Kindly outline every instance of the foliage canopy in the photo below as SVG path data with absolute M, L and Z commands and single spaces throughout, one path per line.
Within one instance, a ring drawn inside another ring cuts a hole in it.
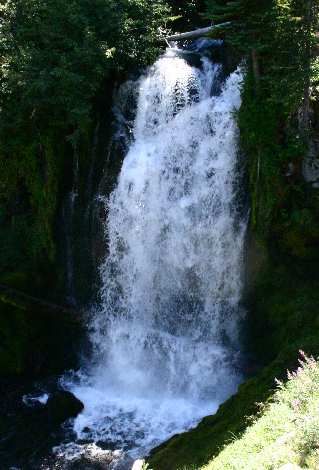
M 87 139 L 91 131 L 94 103 L 116 76 L 124 75 L 126 70 L 148 64 L 158 52 L 158 46 L 155 40 L 159 27 L 165 28 L 171 14 L 168 4 L 163 0 L 8 0 L 0 2 L 0 167 L 1 173 L 0 196 L 0 264 L 4 270 L 11 270 L 31 259 L 54 260 L 53 227 L 66 165 Z

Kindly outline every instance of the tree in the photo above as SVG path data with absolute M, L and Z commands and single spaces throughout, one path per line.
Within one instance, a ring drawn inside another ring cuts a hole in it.
M 130 68 L 148 64 L 159 51 L 156 40 L 158 27 L 166 24 L 171 11 L 164 0 L 8 0 L 0 2 L 0 167 L 1 174 L 0 193 L 0 264 L 3 269 L 16 269 L 20 261 L 25 264 L 34 258 L 54 259 L 53 229 L 62 178 L 64 160 L 73 158 L 75 152 L 85 145 L 91 130 L 94 102 L 101 93 L 102 84 L 110 83 L 110 77 L 122 75 Z
M 250 0 L 207 0 L 207 16 L 217 22 L 232 21 L 232 27 L 224 31 L 224 37 L 246 61 L 246 77 L 243 89 L 243 102 L 239 115 L 239 122 L 242 138 L 242 144 L 249 159 L 252 214 L 252 224 L 263 237 L 275 226 L 276 217 L 302 192 L 299 187 L 299 193 L 292 185 L 285 189 L 285 182 L 282 175 L 288 173 L 284 168 L 293 163 L 294 168 L 302 168 L 301 156 L 305 154 L 309 140 L 306 135 L 310 133 L 310 98 L 314 98 L 315 86 L 319 76 L 316 55 L 318 36 L 318 0 L 262 0 L 257 2 Z

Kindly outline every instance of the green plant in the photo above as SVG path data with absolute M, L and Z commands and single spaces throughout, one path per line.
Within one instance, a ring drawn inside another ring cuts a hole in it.
M 48 271 L 52 270 L 56 259 L 56 214 L 68 183 L 65 179 L 73 162 L 87 160 L 90 154 L 89 147 L 98 99 L 108 93 L 104 88 L 111 87 L 114 80 L 124 75 L 128 69 L 148 65 L 161 49 L 157 39 L 159 26 L 165 28 L 170 20 L 170 8 L 164 0 L 70 0 L 8 0 L 0 4 L 0 168 L 1 172 L 0 195 L 0 277 L 8 279 L 8 273 L 17 270 L 32 274 L 40 272 L 44 266 L 48 266 Z
M 314 100 L 317 95 L 313 91 L 318 80 L 317 37 L 319 0 L 264 0 L 257 3 L 251 0 L 206 0 L 207 8 L 206 16 L 219 23 L 230 22 L 220 33 L 233 48 L 242 56 L 246 58 L 246 78 L 243 91 L 243 103 L 238 116 L 242 146 L 248 159 L 252 215 L 251 220 L 253 229 L 264 240 L 272 236 L 274 226 L 280 220 L 282 209 L 288 209 L 293 196 L 297 202 L 300 195 L 295 191 L 296 187 L 303 191 L 301 172 L 302 160 L 309 144 L 310 122 L 310 94 Z M 293 176 L 289 173 L 288 168 L 293 168 Z
M 319 437 L 319 420 L 318 416 L 319 396 L 319 364 L 312 358 L 307 357 L 301 352 L 302 357 L 300 361 L 300 365 L 296 372 L 288 374 L 288 379 L 286 383 L 278 382 L 277 389 L 271 400 L 263 408 L 261 413 L 247 429 L 242 437 L 227 445 L 223 451 L 203 469 L 208 470 L 222 469 L 229 470 L 234 469 L 257 470 L 279 468 L 286 464 L 294 464 L 304 468 L 316 469 L 319 463 L 318 443 Z

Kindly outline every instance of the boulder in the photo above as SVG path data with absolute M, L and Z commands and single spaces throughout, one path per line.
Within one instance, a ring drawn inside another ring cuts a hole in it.
M 61 390 L 54 393 L 50 396 L 46 404 L 49 422 L 53 425 L 57 425 L 61 424 L 65 421 L 70 418 L 75 418 L 84 408 L 83 403 L 78 399 L 70 392 Z

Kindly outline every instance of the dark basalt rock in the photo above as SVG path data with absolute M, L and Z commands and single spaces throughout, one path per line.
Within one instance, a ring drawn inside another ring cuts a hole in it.
M 30 378 L 39 379 L 62 373 L 67 369 L 76 369 L 78 365 L 78 353 L 85 340 L 85 330 L 82 312 L 73 310 L 63 306 L 53 304 L 0 284 L 0 379 L 15 378 Z
M 70 392 L 66 391 L 57 391 L 50 396 L 45 407 L 47 411 L 48 421 L 53 425 L 57 425 L 62 423 L 70 418 L 75 418 L 84 408 L 83 403 L 78 399 Z
M 2 398 L 0 402 L 0 468 L 7 468 L 16 467 L 26 470 L 39 468 L 38 463 L 43 456 L 50 455 L 52 448 L 62 442 L 72 432 L 72 426 L 62 426 L 68 419 L 76 417 L 84 408 L 83 404 L 72 393 L 60 389 L 58 383 L 58 376 L 43 382 L 39 388 L 30 382 L 8 380 L 0 380 L 0 393 Z M 39 397 L 44 394 L 45 389 L 50 397 L 45 404 L 34 397 Z

